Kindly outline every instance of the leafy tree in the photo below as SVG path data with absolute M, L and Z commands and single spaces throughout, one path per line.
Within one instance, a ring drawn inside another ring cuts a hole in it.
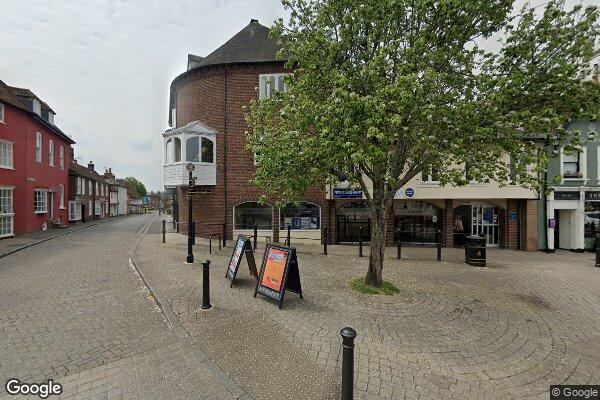
M 366 197 L 372 222 L 371 251 L 366 283 L 381 286 L 387 220 L 395 193 L 423 170 L 435 169 L 442 185 L 465 185 L 473 180 L 506 184 L 512 170 L 521 186 L 539 187 L 539 175 L 550 155 L 543 148 L 569 143 L 570 138 L 564 129 L 565 122 L 584 111 L 599 112 L 591 100 L 598 87 L 581 79 L 590 73 L 590 62 L 599 30 L 597 7 L 565 9 L 562 1 L 551 1 L 542 8 L 525 8 L 515 11 L 511 0 L 283 0 L 284 6 L 292 11 L 289 23 L 278 20 L 273 29 L 294 74 L 287 81 L 288 91 L 251 104 L 246 118 L 253 132 L 249 136 L 249 148 L 260 157 L 254 181 L 282 202 L 297 201 L 309 187 L 346 180 L 361 187 Z M 477 42 L 497 40 L 499 49 L 495 52 L 483 50 Z
M 145 197 L 147 194 L 147 190 L 144 184 L 133 177 L 128 177 L 124 179 L 126 183 L 130 184 L 134 186 L 141 197 Z

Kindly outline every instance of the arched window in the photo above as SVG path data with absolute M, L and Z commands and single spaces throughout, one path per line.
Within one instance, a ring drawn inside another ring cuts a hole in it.
M 214 143 L 209 139 L 205 137 L 203 137 L 201 141 L 202 146 L 201 149 L 201 161 L 203 162 L 210 163 L 214 163 Z
M 165 148 L 165 163 L 168 164 L 172 163 L 173 161 L 173 142 L 171 138 L 169 138 L 166 143 Z
M 272 229 L 272 208 L 270 205 L 262 204 L 255 202 L 245 202 L 234 207 L 234 229 L 253 229 L 254 224 L 256 224 L 258 229 Z
M 181 142 L 180 138 L 174 138 L 174 162 L 180 162 L 181 160 Z
M 320 207 L 314 204 L 306 202 L 302 202 L 296 205 L 292 203 L 281 209 L 280 228 L 285 230 L 289 226 L 293 229 L 320 229 Z
M 200 148 L 200 146 L 199 137 L 192 137 L 186 140 L 186 161 L 191 162 L 199 162 Z

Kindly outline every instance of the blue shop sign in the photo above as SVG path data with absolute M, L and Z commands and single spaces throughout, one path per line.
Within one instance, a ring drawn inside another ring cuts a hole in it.
M 405 191 L 405 193 L 406 197 L 411 198 L 414 196 L 415 192 L 413 188 L 407 188 Z
M 340 188 L 334 188 L 333 191 L 333 198 L 339 199 L 343 199 L 362 198 L 363 194 L 362 190 L 358 189 Z
M 512 221 L 517 221 L 518 219 L 518 212 L 511 211 L 510 213 L 509 211 L 509 220 Z

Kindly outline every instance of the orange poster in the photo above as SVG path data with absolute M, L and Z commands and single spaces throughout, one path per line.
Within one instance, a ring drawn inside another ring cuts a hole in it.
M 263 276 L 262 278 L 261 285 L 279 292 L 282 286 L 284 273 L 287 262 L 288 254 L 287 251 L 271 248 L 268 253 Z

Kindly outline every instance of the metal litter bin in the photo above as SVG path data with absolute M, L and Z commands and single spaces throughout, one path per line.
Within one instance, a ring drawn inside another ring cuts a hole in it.
M 483 237 L 475 235 L 465 237 L 465 263 L 472 266 L 482 267 L 486 267 L 486 239 Z

